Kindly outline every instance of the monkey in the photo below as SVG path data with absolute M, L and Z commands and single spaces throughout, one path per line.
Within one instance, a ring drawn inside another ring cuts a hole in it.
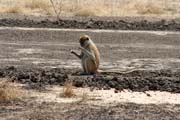
M 83 67 L 83 73 L 81 74 L 85 74 L 90 75 L 98 73 L 99 66 L 100 60 L 100 54 L 98 49 L 96 45 L 91 39 L 88 35 L 82 35 L 81 37 L 80 35 L 79 41 L 80 45 L 79 49 L 81 50 L 81 54 L 80 55 L 75 52 L 72 49 L 71 52 L 73 54 L 80 59 L 81 59 L 82 69 Z
M 135 69 L 126 71 L 117 71 L 109 70 L 111 71 L 105 70 L 101 70 L 99 69 L 100 59 L 100 54 L 98 49 L 96 45 L 91 39 L 88 35 L 82 35 L 81 37 L 80 35 L 79 41 L 80 45 L 79 49 L 81 50 L 81 54 L 80 55 L 75 52 L 72 49 L 71 52 L 73 54 L 80 59 L 81 59 L 82 69 L 83 67 L 83 73 L 80 74 L 84 75 L 101 74 L 107 74 L 111 73 L 122 74 L 127 74 L 137 70 L 139 69 Z

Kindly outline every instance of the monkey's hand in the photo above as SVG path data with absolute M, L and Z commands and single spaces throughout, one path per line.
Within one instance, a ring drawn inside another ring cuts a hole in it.
M 70 52 L 79 58 L 81 58 L 81 56 L 77 54 L 77 53 L 72 50 Z
M 96 60 L 94 54 L 83 47 L 79 47 L 79 49 L 80 49 L 89 57 L 94 61 Z
M 69 51 L 73 54 L 76 53 L 72 50 Z

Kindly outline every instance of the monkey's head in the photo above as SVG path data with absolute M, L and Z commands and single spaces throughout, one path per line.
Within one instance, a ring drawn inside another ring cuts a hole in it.
M 84 48 L 88 46 L 90 42 L 91 39 L 90 38 L 88 35 L 82 35 L 79 40 L 79 42 L 82 48 L 83 46 Z

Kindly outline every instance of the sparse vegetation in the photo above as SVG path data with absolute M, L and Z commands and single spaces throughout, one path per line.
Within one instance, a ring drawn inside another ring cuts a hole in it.
M 0 82 L 0 103 L 9 102 L 17 100 L 20 100 L 23 96 L 24 94 L 22 90 L 16 86 L 9 82 L 4 78 L 2 79 L 1 77 Z
M 94 0 L 93 2 L 91 1 L 71 0 L 65 0 L 67 1 L 61 0 L 23 0 L 25 1 L 19 0 L 12 0 L 15 1 L 10 3 L 8 2 L 0 1 L 1 13 L 17 13 L 31 15 L 57 15 L 59 20 L 59 16 L 130 16 L 147 15 L 145 16 L 153 15 L 164 16 L 175 15 L 179 15 L 178 5 L 180 8 L 180 3 L 179 3 L 175 1 L 169 1 L 161 0 L 157 1 L 153 0 L 152 1 L 142 0 L 144 1 L 137 0 L 131 1 L 127 0 L 115 1 L 110 2 L 106 1 Z M 176 3 L 176 7 L 172 6 Z
M 11 6 L 7 8 L 5 8 L 4 12 L 9 13 L 23 13 L 24 12 L 23 8 L 16 5 L 12 5 L 14 6 Z
M 74 87 L 71 81 L 66 81 L 64 84 L 63 88 L 63 92 L 59 95 L 63 97 L 68 97 L 69 98 L 75 96 L 74 89 Z
M 105 7 L 101 6 L 103 7 L 99 8 L 96 6 L 85 6 L 83 7 L 82 7 L 78 9 L 74 12 L 74 16 L 85 16 L 83 17 L 92 16 L 106 16 L 107 14 L 106 10 L 105 12 Z
M 57 7 L 55 4 L 53 0 L 50 0 L 51 4 L 53 8 L 54 12 L 55 13 L 58 20 L 60 19 L 60 15 L 62 11 L 62 0 L 60 0 L 60 3 Z
M 30 1 L 26 1 L 24 4 L 25 7 L 29 9 L 30 12 L 36 10 L 34 11 L 39 11 L 43 13 L 43 12 L 47 15 L 52 15 L 53 13 L 53 12 L 50 2 L 46 0 L 28 0 Z
M 162 6 L 155 4 L 144 2 L 139 3 L 135 2 L 136 3 L 131 4 L 129 10 L 134 11 L 135 11 L 139 14 L 141 15 L 152 14 L 157 15 L 158 14 L 162 14 L 166 11 L 165 10 Z
M 90 7 L 86 7 L 81 9 L 77 11 L 76 11 L 74 15 L 77 16 L 97 16 L 96 12 Z
M 26 2 L 25 1 L 25 6 L 32 9 L 44 9 L 44 10 L 49 8 L 50 7 L 50 3 L 46 0 L 42 1 L 43 0 L 30 0 Z

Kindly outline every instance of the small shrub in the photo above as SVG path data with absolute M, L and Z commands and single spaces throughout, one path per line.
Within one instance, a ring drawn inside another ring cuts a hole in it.
M 70 81 L 66 82 L 65 83 L 63 87 L 63 93 L 60 95 L 64 97 L 70 97 L 68 98 L 75 96 L 74 90 L 74 86 L 73 86 L 72 82 L 68 82 Z
M 0 103 L 9 102 L 17 100 L 20 100 L 23 96 L 23 91 L 21 89 L 9 82 L 5 79 L 0 79 Z

